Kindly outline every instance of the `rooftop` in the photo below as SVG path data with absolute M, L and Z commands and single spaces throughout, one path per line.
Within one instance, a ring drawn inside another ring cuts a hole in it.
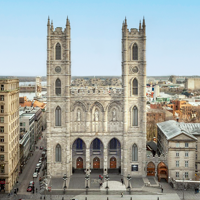
M 200 132 L 200 123 L 189 123 L 179 122 L 172 120 L 167 121 L 158 123 L 157 124 L 157 125 L 166 137 L 168 141 L 169 140 L 183 133 L 183 134 L 187 135 L 192 138 L 196 140 L 198 139 L 192 134 L 196 135 L 196 133 Z

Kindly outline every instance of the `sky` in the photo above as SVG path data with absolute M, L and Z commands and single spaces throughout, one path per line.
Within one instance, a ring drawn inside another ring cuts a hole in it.
M 146 44 L 147 76 L 190 75 L 200 75 L 200 0 L 97 0 L 59 0 L 55 1 L 47 0 L 0 0 L 0 17 L 1 21 L 0 26 L 0 76 L 45 76 L 46 72 L 47 44 L 46 46 L 47 34 L 47 23 L 48 15 L 53 22 L 54 27 L 65 27 L 67 15 L 71 24 L 71 54 L 72 64 L 71 66 L 72 76 L 104 76 L 108 75 L 121 76 L 121 39 L 122 35 L 121 30 L 123 21 L 126 16 L 129 29 L 139 27 L 139 21 L 145 17 L 146 23 L 146 33 L 147 39 Z

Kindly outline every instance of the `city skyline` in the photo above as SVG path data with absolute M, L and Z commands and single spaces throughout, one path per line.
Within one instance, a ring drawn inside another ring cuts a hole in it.
M 1 2 L 0 13 L 3 28 L 0 34 L 1 47 L 0 48 L 2 72 L 1 75 L 10 76 L 46 76 L 46 52 L 47 22 L 48 15 L 53 22 L 54 27 L 60 27 L 65 28 L 66 19 L 68 15 L 71 25 L 71 34 L 72 76 L 121 76 L 121 31 L 123 19 L 127 18 L 128 28 L 139 28 L 139 21 L 145 17 L 146 23 L 147 47 L 147 76 L 188 75 L 200 75 L 198 67 L 200 64 L 198 57 L 200 40 L 198 36 L 200 32 L 200 28 L 198 25 L 200 2 L 196 1 L 189 2 L 185 1 L 172 1 L 162 2 L 156 1 L 152 2 L 144 1 L 140 2 L 134 1 L 108 1 L 95 2 L 89 1 L 79 1 L 73 2 L 57 1 L 30 2 L 16 1 Z

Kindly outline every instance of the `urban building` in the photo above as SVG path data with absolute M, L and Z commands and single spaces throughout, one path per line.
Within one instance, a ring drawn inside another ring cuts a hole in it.
M 1 109 L 0 116 L 0 187 L 1 191 L 10 192 L 17 179 L 19 171 L 19 160 L 20 156 L 19 139 L 19 79 L 0 79 L 0 105 Z
M 20 133 L 22 133 L 21 136 L 28 132 L 29 133 L 29 137 L 27 136 L 29 139 L 30 137 L 30 141 L 28 140 L 26 145 L 30 144 L 29 149 L 29 151 L 25 151 L 24 158 L 26 161 L 28 157 L 30 152 L 33 151 L 34 151 L 35 147 L 35 117 L 35 113 L 31 113 L 32 107 L 26 107 L 26 109 L 22 111 L 22 108 L 19 110 L 23 112 L 20 112 L 19 120 L 20 124 Z
M 183 178 L 189 180 L 195 180 L 197 175 L 199 177 L 200 164 L 199 160 L 200 160 L 199 152 L 200 144 L 200 123 L 189 123 L 179 122 L 172 120 L 167 121 L 163 122 L 157 124 L 158 130 L 158 134 L 157 145 L 158 155 L 166 155 L 167 159 L 167 163 L 164 164 L 168 167 L 168 177 L 175 180 L 182 180 Z
M 105 80 L 93 79 L 76 79 L 71 84 L 71 42 L 70 23 L 67 18 L 65 30 L 60 27 L 54 29 L 52 23 L 50 26 L 50 19 L 48 19 L 47 29 L 48 33 L 47 38 L 47 135 L 47 166 L 48 174 L 52 177 L 60 177 L 66 174 L 69 178 L 74 169 L 84 169 L 89 173 L 97 169 L 102 171 L 103 174 L 107 174 L 111 170 L 115 169 L 125 176 L 129 174 L 132 176 L 142 177 L 146 176 L 146 78 L 146 29 L 145 20 L 139 24 L 139 29 L 133 28 L 129 30 L 127 27 L 127 19 L 122 23 L 122 75 L 121 79 L 113 78 Z
M 200 88 L 200 78 L 186 78 L 185 81 L 185 87 L 186 89 L 195 90 L 199 90 Z

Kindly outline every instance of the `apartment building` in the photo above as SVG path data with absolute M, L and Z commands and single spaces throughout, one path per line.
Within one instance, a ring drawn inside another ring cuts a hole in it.
M 18 176 L 19 170 L 19 157 L 20 153 L 19 144 L 19 79 L 0 79 L 0 136 L 0 190 L 9 193 L 16 181 Z

